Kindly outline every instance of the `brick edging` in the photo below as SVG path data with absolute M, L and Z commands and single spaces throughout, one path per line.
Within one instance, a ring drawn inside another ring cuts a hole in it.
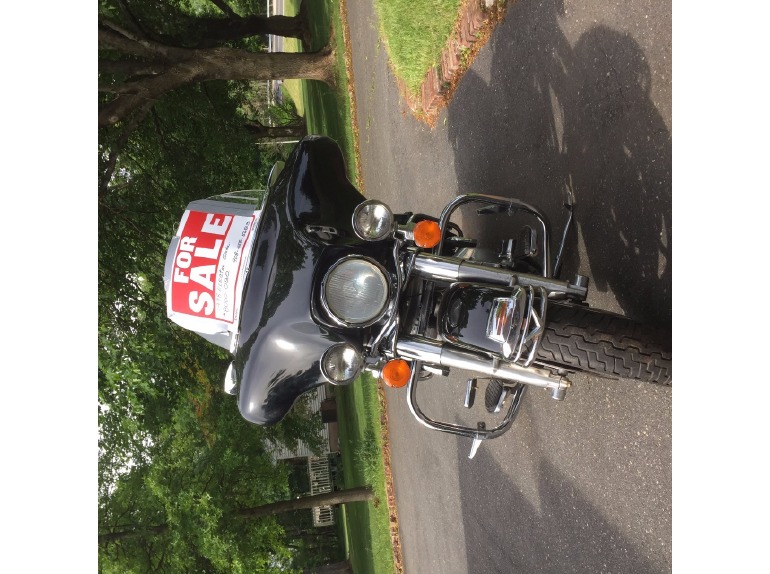
M 396 82 L 402 96 L 413 115 L 430 126 L 434 125 L 440 111 L 449 101 L 459 81 L 472 62 L 476 54 L 486 44 L 495 26 L 503 19 L 508 0 L 493 0 L 488 8 L 486 0 L 463 0 L 458 15 L 458 19 L 455 28 L 442 53 L 439 64 L 429 69 L 422 83 L 418 97 L 412 94 L 402 79 L 396 76 Z

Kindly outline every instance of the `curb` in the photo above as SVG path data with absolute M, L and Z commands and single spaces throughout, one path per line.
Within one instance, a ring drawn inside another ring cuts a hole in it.
M 403 80 L 396 76 L 396 83 L 409 109 L 417 119 L 433 127 L 442 108 L 447 105 L 462 76 L 470 66 L 477 53 L 486 43 L 495 27 L 504 17 L 507 6 L 507 0 L 463 0 L 458 13 L 458 18 L 455 28 L 442 53 L 438 64 L 429 69 L 416 96 L 409 90 Z
M 391 543 L 393 551 L 394 569 L 394 574 L 404 574 L 403 558 L 400 538 L 398 517 L 392 473 L 390 454 L 390 448 L 388 424 L 387 409 L 387 403 L 383 381 L 377 381 L 377 387 L 378 395 L 381 411 L 380 421 L 381 425 L 381 438 L 383 449 L 383 460 L 385 471 L 386 491 L 389 516 Z

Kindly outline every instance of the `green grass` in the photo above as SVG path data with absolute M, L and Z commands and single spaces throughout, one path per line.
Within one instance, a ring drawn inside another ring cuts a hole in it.
M 302 93 L 301 80 L 295 79 L 287 79 L 283 81 L 282 90 L 287 93 L 295 104 L 298 114 L 304 117 L 305 115 L 304 103 Z M 285 52 L 301 52 L 301 44 L 298 39 L 290 38 L 283 38 Z M 285 0 L 284 5 L 284 13 L 288 16 L 297 15 L 299 7 L 299 0 Z
M 312 51 L 320 49 L 328 43 L 333 24 L 337 75 L 337 84 L 334 88 L 322 82 L 311 80 L 289 80 L 284 82 L 290 95 L 306 120 L 309 133 L 326 135 L 336 140 L 342 149 L 345 157 L 349 179 L 360 188 L 362 184 L 358 175 L 358 170 L 350 99 L 348 95 L 348 84 L 345 69 L 345 51 L 342 20 L 338 2 L 331 0 L 305 0 L 313 40 L 311 46 Z M 289 16 L 298 13 L 299 0 L 286 0 L 284 12 Z M 286 38 L 284 44 L 285 50 L 302 51 L 299 41 Z
M 416 96 L 428 69 L 439 62 L 442 51 L 452 32 L 458 16 L 461 0 L 373 0 L 380 22 L 380 33 L 383 38 L 395 73 L 404 80 L 409 90 Z
M 345 511 L 349 544 L 349 558 L 355 573 L 393 573 L 394 567 L 390 533 L 381 439 L 380 410 L 376 381 L 365 374 L 349 386 L 336 389 L 339 413 L 340 447 L 346 488 L 355 486 L 368 485 L 373 486 L 378 505 L 357 503 L 346 506 Z

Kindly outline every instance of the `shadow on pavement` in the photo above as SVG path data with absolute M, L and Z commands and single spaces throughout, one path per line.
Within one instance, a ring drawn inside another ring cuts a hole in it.
M 634 549 L 630 541 L 608 522 L 580 493 L 571 480 L 541 456 L 537 473 L 537 501 L 534 505 L 511 480 L 502 480 L 504 473 L 492 456 L 488 455 L 482 447 L 474 461 L 468 461 L 460 475 L 460 488 L 469 574 L 510 573 L 550 573 L 554 574 L 616 572 L 632 572 L 636 574 L 657 574 L 661 571 Z M 480 481 L 489 476 L 501 477 L 495 484 L 493 497 L 481 496 Z M 463 444 L 458 450 L 458 458 L 467 456 Z
M 598 24 L 586 32 L 571 46 L 560 27 L 558 18 L 565 13 L 561 0 L 521 0 L 512 5 L 486 48 L 491 51 L 491 70 L 487 80 L 474 67 L 464 76 L 447 111 L 449 137 L 455 153 L 455 167 L 460 191 L 517 197 L 542 209 L 552 221 L 552 248 L 556 247 L 563 231 L 562 205 L 570 188 L 576 200 L 575 221 L 584 242 L 583 262 L 578 252 L 576 227 L 568 239 L 562 275 L 566 279 L 579 271 L 590 276 L 592 288 L 599 292 L 612 291 L 624 313 L 633 319 L 671 327 L 671 135 L 650 97 L 652 74 L 639 45 L 629 36 Z M 473 230 L 485 238 L 496 231 L 485 226 Z

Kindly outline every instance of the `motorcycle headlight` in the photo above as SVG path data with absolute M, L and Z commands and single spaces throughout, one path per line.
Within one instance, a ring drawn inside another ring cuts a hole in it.
M 384 312 L 389 299 L 389 281 L 383 269 L 373 261 L 360 257 L 350 257 L 342 260 L 329 270 L 322 284 L 322 299 L 329 312 L 342 324 L 353 326 L 366 326 L 377 320 Z
M 383 239 L 393 231 L 394 221 L 393 213 L 387 205 L 381 202 L 374 200 L 367 200 L 358 205 L 353 214 L 353 224 L 354 230 L 360 239 L 371 241 L 375 241 Z
M 331 383 L 338 384 L 346 384 L 352 381 L 360 372 L 364 364 L 364 360 L 362 354 L 354 347 L 348 344 L 338 344 L 329 348 L 324 354 L 321 361 L 321 367 L 322 373 Z

